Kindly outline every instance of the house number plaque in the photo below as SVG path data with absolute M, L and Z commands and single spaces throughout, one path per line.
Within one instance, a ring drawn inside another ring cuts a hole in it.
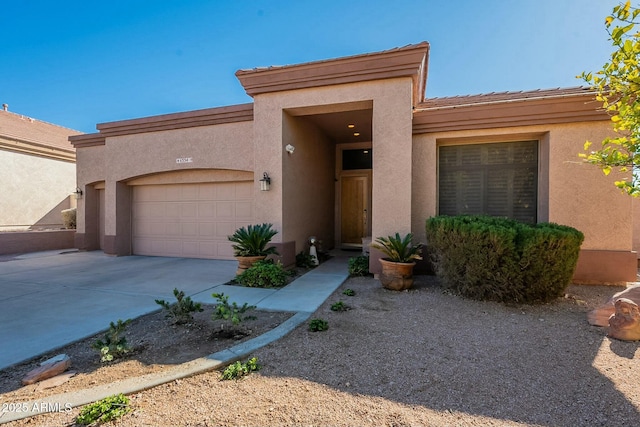
M 176 159 L 176 163 L 180 164 L 181 163 L 193 163 L 193 158 L 191 157 L 185 157 L 183 158 L 178 158 Z

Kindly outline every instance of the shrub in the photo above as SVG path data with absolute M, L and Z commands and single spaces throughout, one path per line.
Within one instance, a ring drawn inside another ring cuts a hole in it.
M 254 357 L 242 364 L 239 360 L 228 366 L 223 372 L 221 379 L 224 380 L 238 379 L 254 371 L 258 371 L 261 367 L 258 363 L 258 359 Z
M 553 224 L 539 224 L 534 226 L 507 219 L 483 216 L 439 216 L 428 219 L 426 226 L 427 240 L 436 272 L 445 286 L 466 297 L 474 299 L 524 303 L 548 302 L 562 295 L 570 282 L 576 265 L 583 234 L 574 228 Z
M 214 293 L 212 295 L 217 301 L 213 315 L 212 314 L 213 320 L 230 320 L 235 327 L 245 320 L 250 320 L 255 319 L 255 316 L 243 315 L 248 311 L 255 309 L 255 306 L 250 306 L 246 303 L 239 307 L 236 302 L 229 304 L 228 302 L 229 296 L 225 296 L 224 293 Z
M 91 346 L 101 353 L 101 362 L 109 362 L 121 357 L 132 350 L 129 347 L 125 337 L 120 335 L 125 333 L 126 326 L 130 323 L 131 319 L 125 320 L 127 321 L 118 320 L 117 323 L 111 322 L 109 329 L 104 336 L 104 340 L 98 340 Z
M 61 211 L 61 213 L 63 224 L 66 229 L 76 229 L 76 220 L 77 210 L 76 208 L 72 208 L 70 209 L 66 209 Z
M 110 396 L 83 407 L 76 419 L 76 424 L 89 425 L 96 423 L 105 423 L 116 419 L 130 412 L 129 402 L 129 398 L 122 394 Z
M 275 262 L 272 260 L 260 260 L 241 274 L 236 277 L 236 281 L 243 286 L 264 288 L 279 287 L 286 285 L 288 273 L 284 269 L 280 262 Z
M 309 326 L 309 330 L 313 332 L 322 331 L 324 331 L 328 329 L 328 323 L 325 319 L 315 318 L 310 321 Z
M 333 311 L 346 311 L 350 309 L 351 308 L 342 301 L 338 301 L 338 302 L 333 303 L 330 308 Z
M 348 263 L 348 271 L 351 276 L 365 276 L 369 274 L 369 256 L 360 255 L 362 256 L 353 257 L 349 258 Z
M 315 268 L 316 264 L 314 263 L 314 259 L 315 257 L 304 251 L 300 251 L 296 256 L 296 267 L 308 269 Z
M 203 310 L 200 303 L 194 303 L 191 298 L 185 295 L 184 291 L 179 291 L 176 287 L 173 292 L 176 299 L 175 303 L 171 304 L 163 300 L 156 299 L 155 302 L 161 306 L 167 313 L 165 317 L 172 318 L 174 323 L 179 324 L 187 323 L 193 320 L 193 313 L 198 312 L 202 312 Z
M 346 288 L 342 293 L 347 296 L 355 296 L 355 291 L 349 288 Z

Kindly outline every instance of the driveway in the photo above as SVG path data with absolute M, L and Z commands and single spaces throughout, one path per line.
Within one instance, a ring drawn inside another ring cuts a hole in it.
M 91 252 L 76 252 L 48 251 L 12 257 L 7 255 L 0 258 L 0 369 L 106 329 L 111 321 L 136 317 L 160 308 L 154 300 L 158 298 L 173 301 L 173 289 L 177 287 L 197 300 L 213 303 L 212 288 L 218 287 L 234 277 L 237 263 L 232 261 L 136 256 L 120 257 L 110 257 L 99 251 Z

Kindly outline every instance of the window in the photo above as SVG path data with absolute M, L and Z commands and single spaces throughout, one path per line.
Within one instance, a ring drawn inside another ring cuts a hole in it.
M 342 150 L 342 170 L 347 170 L 372 169 L 372 151 L 371 147 L 366 149 L 356 149 Z
M 538 154 L 538 141 L 523 141 L 519 142 L 497 143 L 444 146 L 439 146 L 439 186 L 438 191 L 439 213 L 443 215 L 472 214 L 485 214 L 495 216 L 506 217 L 533 224 L 537 222 Z

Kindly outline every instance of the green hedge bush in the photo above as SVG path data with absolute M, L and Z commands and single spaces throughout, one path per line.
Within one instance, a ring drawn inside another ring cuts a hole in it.
M 243 286 L 250 287 L 268 288 L 285 286 L 287 283 L 288 274 L 285 270 L 280 262 L 275 262 L 272 260 L 260 260 L 251 267 L 246 270 L 240 275 L 236 277 L 236 281 Z
M 544 303 L 563 295 L 572 278 L 577 262 L 579 251 L 584 238 L 581 232 L 571 227 L 550 223 L 530 225 L 507 219 L 484 216 L 439 216 L 430 218 L 426 223 L 427 244 L 436 273 L 441 279 L 444 286 L 463 296 L 474 299 L 522 303 Z

